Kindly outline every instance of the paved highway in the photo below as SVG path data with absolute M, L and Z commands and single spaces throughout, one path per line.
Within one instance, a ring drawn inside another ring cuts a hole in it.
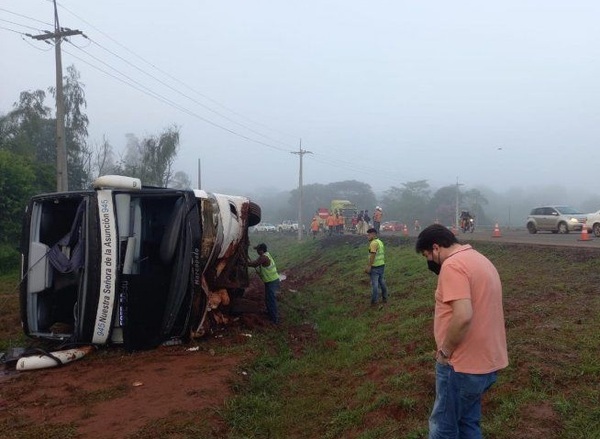
M 539 232 L 536 234 L 530 234 L 526 229 L 514 229 L 508 230 L 500 229 L 501 237 L 493 237 L 493 230 L 476 230 L 472 233 L 465 233 L 459 232 L 457 236 L 460 241 L 465 243 L 471 241 L 491 241 L 520 243 L 536 245 L 566 246 L 573 247 L 600 248 L 600 238 L 596 238 L 592 233 L 588 233 L 589 240 L 585 241 L 581 240 L 581 232 L 572 232 L 568 234 L 555 234 L 547 232 Z M 389 235 L 402 235 L 401 231 L 392 233 L 387 232 L 383 232 L 382 236 Z M 418 234 L 414 230 L 411 230 L 408 235 L 414 237 Z
M 596 238 L 593 234 L 588 233 L 588 240 L 582 240 L 581 232 L 574 232 L 566 234 L 555 234 L 547 232 L 539 232 L 536 234 L 530 234 L 526 229 L 518 230 L 504 230 L 500 229 L 501 237 L 493 237 L 493 232 L 490 230 L 477 230 L 472 233 L 465 233 L 459 232 L 458 239 L 464 242 L 475 241 L 479 240 L 522 243 L 537 245 L 568 246 L 575 247 L 581 247 L 600 248 L 600 238 Z

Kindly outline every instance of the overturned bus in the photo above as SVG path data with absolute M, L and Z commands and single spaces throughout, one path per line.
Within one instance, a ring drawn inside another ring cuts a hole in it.
M 202 190 L 183 190 L 142 186 L 140 179 L 120 176 L 102 176 L 95 181 L 91 190 L 44 194 L 33 197 L 27 205 L 24 220 L 22 240 L 22 280 L 20 290 L 21 319 L 25 334 L 33 338 L 62 342 L 123 345 L 128 350 L 149 349 L 171 340 L 184 340 L 204 334 L 211 293 L 240 293 L 248 284 L 248 228 L 260 222 L 260 206 L 243 197 L 209 193 Z

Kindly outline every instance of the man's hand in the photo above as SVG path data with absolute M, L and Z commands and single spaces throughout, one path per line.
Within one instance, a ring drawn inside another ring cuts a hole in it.
M 365 273 L 368 274 L 370 274 L 371 270 L 371 266 L 367 266 L 366 270 L 365 268 Z
M 444 365 L 448 365 L 449 363 L 449 356 L 446 354 L 440 349 L 441 350 L 436 351 L 435 354 L 435 360 L 440 364 Z

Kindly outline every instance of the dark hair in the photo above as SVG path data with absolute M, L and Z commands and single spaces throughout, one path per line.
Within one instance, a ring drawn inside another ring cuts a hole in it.
M 267 248 L 266 244 L 262 243 L 261 243 L 254 247 L 255 250 L 260 251 L 267 252 Z
M 415 250 L 417 253 L 421 253 L 426 250 L 428 251 L 432 250 L 434 243 L 444 248 L 447 248 L 459 242 L 453 232 L 443 225 L 437 224 L 433 224 L 422 230 L 418 236 L 415 246 Z
M 377 234 L 377 230 L 374 228 L 369 228 L 367 231 L 367 233 L 373 233 Z

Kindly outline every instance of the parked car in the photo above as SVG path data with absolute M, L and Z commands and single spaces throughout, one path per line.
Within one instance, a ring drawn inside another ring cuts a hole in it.
M 401 222 L 397 221 L 386 221 L 381 224 L 381 230 L 384 231 L 402 231 L 404 227 L 404 226 Z
M 553 205 L 547 206 L 537 207 L 533 209 L 527 219 L 526 224 L 529 233 L 534 234 L 540 231 L 549 231 L 553 233 L 568 233 L 571 231 L 581 231 L 584 224 L 587 218 L 585 214 L 570 206 L 562 206 Z
M 277 231 L 277 227 L 271 223 L 263 222 L 260 223 L 253 227 L 253 231 L 256 232 L 275 232 Z
M 600 210 L 596 211 L 597 212 L 587 214 L 587 220 L 586 225 L 589 231 L 593 232 L 596 237 L 600 237 Z
M 278 231 L 281 232 L 297 232 L 299 227 L 298 228 L 298 223 L 297 221 L 287 220 L 283 220 L 277 227 Z

